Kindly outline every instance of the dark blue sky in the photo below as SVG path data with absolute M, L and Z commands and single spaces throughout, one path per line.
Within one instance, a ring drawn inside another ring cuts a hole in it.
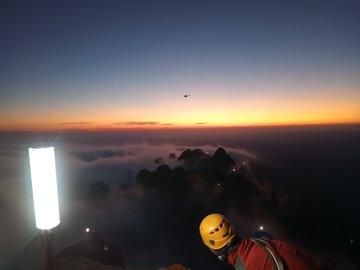
M 360 1 L 114 1 L 49 1 L 44 4 L 27 1 L 9 1 L 2 3 L 0 14 L 1 35 L 0 54 L 1 63 L 0 78 L 1 115 L 0 126 L 4 128 L 12 126 L 20 127 L 35 124 L 49 125 L 53 123 L 72 121 L 93 121 L 102 125 L 114 122 L 145 121 L 167 122 L 181 125 L 196 122 L 208 122 L 216 124 L 234 124 L 292 122 L 324 122 L 339 115 L 335 122 L 360 120 L 360 108 L 355 104 L 360 102 Z M 174 113 L 166 117 L 161 116 L 163 111 L 180 105 L 175 101 L 187 91 L 192 91 L 194 95 L 193 105 L 182 107 L 190 114 L 184 116 Z M 197 107 L 203 112 L 209 107 L 215 107 L 220 118 L 190 108 Z M 236 107 L 245 107 L 244 117 L 233 117 L 239 113 Z M 296 118 L 307 113 L 318 117 Z M 264 116 L 277 109 L 276 113 L 268 119 Z M 259 115 L 249 116 L 253 111 L 262 111 Z M 291 102 L 298 99 L 300 104 Z M 350 110 L 344 114 L 344 108 Z

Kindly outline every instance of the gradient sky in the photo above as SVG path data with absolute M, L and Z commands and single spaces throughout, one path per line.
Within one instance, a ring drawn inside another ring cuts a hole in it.
M 219 126 L 287 124 L 336 123 L 360 122 L 360 1 L 352 1 L 142 1 L 51 1 L 41 5 L 24 1 L 3 1 L 0 10 L 0 129 L 45 129 L 204 126 Z M 191 94 L 190 98 L 183 98 L 184 94 Z

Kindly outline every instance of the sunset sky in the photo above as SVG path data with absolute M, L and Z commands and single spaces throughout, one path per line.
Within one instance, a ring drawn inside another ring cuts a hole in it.
M 57 129 L 165 128 L 184 127 L 335 123 L 360 123 L 360 1 L 319 1 L 262 1 L 112 1 L 65 1 L 38 6 L 27 2 L 11 1 L 3 4 L 0 10 L 0 130 Z

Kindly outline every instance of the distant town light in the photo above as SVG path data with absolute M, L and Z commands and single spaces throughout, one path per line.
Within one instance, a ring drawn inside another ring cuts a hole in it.
M 263 231 L 264 229 L 264 227 L 263 226 L 259 226 L 259 230 Z
M 56 174 L 55 160 L 54 147 L 48 147 L 46 148 L 29 148 L 30 168 L 34 203 L 36 224 L 36 227 L 43 230 L 49 230 L 57 226 L 60 222 L 59 212 L 58 193 Z

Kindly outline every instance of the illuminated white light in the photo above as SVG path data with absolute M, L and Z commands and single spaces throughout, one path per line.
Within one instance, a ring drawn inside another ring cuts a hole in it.
M 90 232 L 90 228 L 86 228 L 86 230 L 85 230 L 87 233 Z
M 59 211 L 58 194 L 56 174 L 54 147 L 49 147 L 47 148 L 29 148 L 30 166 L 32 184 L 34 204 L 35 211 L 36 227 L 43 230 L 48 230 L 53 228 L 60 223 Z
M 261 230 L 264 230 L 264 228 L 265 227 L 261 226 L 260 225 L 259 230 L 263 231 Z

